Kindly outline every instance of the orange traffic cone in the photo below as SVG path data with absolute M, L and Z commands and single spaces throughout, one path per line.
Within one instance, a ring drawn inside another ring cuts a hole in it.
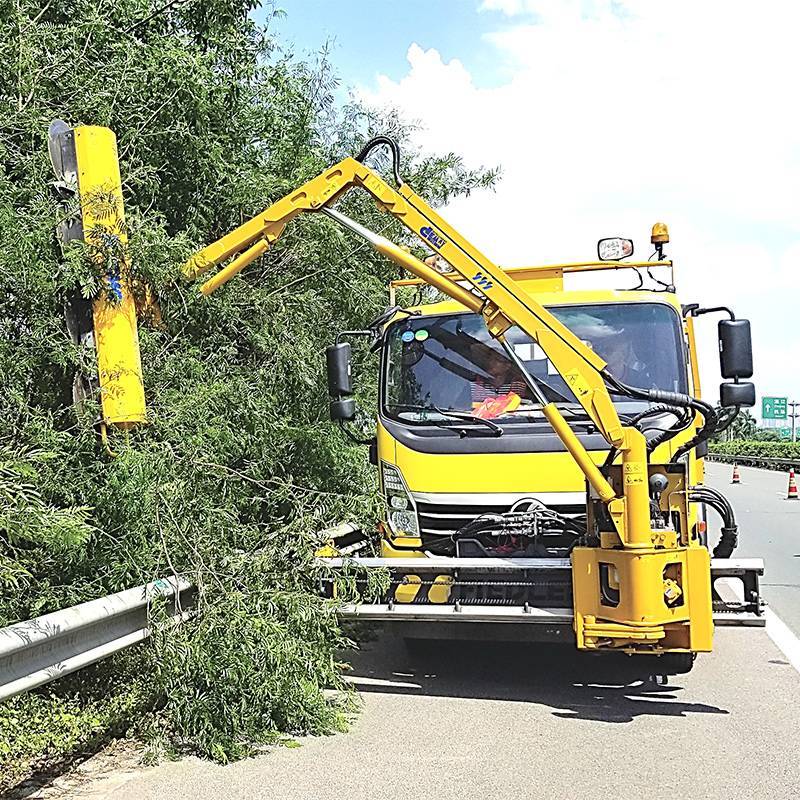
M 734 484 L 740 484 L 740 477 L 737 463 L 734 463 L 732 476 L 731 483 Z
M 794 470 L 790 468 L 789 474 L 789 478 L 787 495 L 787 499 L 798 499 L 798 488 L 796 483 Z

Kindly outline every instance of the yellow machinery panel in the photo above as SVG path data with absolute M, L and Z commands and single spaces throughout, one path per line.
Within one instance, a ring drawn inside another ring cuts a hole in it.
M 657 550 L 650 548 L 639 551 L 576 547 L 572 552 L 573 588 L 577 645 L 579 649 L 630 648 L 651 645 L 656 650 L 679 650 L 706 652 L 712 649 L 713 627 L 711 608 L 710 557 L 706 547 L 694 547 Z
M 694 527 L 694 511 L 688 502 L 689 466 L 651 464 L 648 468 L 648 478 L 658 474 L 664 479 L 666 488 L 660 493 L 660 510 L 672 520 L 673 527 L 651 528 L 648 542 L 629 548 L 621 548 L 617 534 L 608 523 L 602 524 L 601 503 L 590 495 L 588 529 L 600 528 L 601 547 L 575 547 L 571 553 L 575 628 L 578 647 L 582 649 L 630 648 L 703 652 L 711 651 L 713 634 L 710 556 L 707 548 L 701 545 Z M 609 471 L 609 478 L 616 491 L 632 477 L 628 471 L 613 465 Z
M 107 289 L 93 302 L 93 324 L 101 397 L 103 422 L 123 427 L 145 422 L 146 413 L 135 304 L 124 274 L 127 260 L 127 243 L 120 173 L 115 135 L 110 129 L 96 126 L 82 126 L 74 129 L 75 154 L 84 238 L 92 256 L 106 272 Z

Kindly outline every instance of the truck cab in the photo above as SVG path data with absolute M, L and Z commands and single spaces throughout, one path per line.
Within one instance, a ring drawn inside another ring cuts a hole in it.
M 404 279 L 390 284 L 390 302 L 395 312 L 377 335 L 380 360 L 376 428 L 372 449 L 385 506 L 377 564 L 397 564 L 393 582 L 379 604 L 349 607 L 347 614 L 389 623 L 409 641 L 455 638 L 518 638 L 559 641 L 572 622 L 575 588 L 574 549 L 598 544 L 586 535 L 597 525 L 587 517 L 598 504 L 583 472 L 543 413 L 542 399 L 556 404 L 594 463 L 619 486 L 622 481 L 617 456 L 577 398 L 573 388 L 534 340 L 516 326 L 505 332 L 505 348 L 490 333 L 482 317 L 451 298 L 397 307 L 398 290 L 423 288 L 422 280 Z M 629 387 L 700 397 L 700 385 L 693 316 L 706 311 L 694 305 L 682 306 L 674 291 L 671 262 L 668 285 L 658 280 L 634 290 L 564 288 L 564 274 L 608 270 L 647 270 L 647 264 L 602 261 L 571 265 L 505 268 L 506 274 L 606 362 L 610 371 Z M 701 415 L 688 414 L 681 423 L 672 407 L 611 391 L 610 397 L 622 423 L 635 424 L 644 418 L 650 469 L 682 476 L 664 494 L 687 495 L 688 487 L 703 486 L 705 445 L 692 442 L 702 425 Z M 674 526 L 688 528 L 697 547 L 708 548 L 705 505 L 697 499 L 682 504 L 684 519 Z M 601 604 L 615 605 L 621 597 L 614 567 L 607 565 L 606 576 L 599 576 Z M 691 667 L 693 654 L 672 652 L 670 670 L 683 671 Z M 740 567 L 717 558 L 712 565 L 712 575 L 726 576 Z M 503 520 L 529 513 L 529 523 L 503 529 Z M 534 397 L 521 371 L 534 375 L 541 394 Z M 750 604 L 746 623 L 753 624 L 758 607 Z M 746 581 L 757 587 L 757 570 L 749 569 Z M 671 643 L 675 651 L 689 647 L 679 638 Z M 663 516 L 677 513 L 668 498 Z M 519 624 L 527 616 L 541 625 Z M 672 581 L 668 567 L 662 579 Z
M 522 537 L 456 540 L 458 532 L 481 515 L 506 512 L 541 504 L 577 522 L 586 514 L 585 477 L 543 415 L 521 377 L 520 370 L 488 332 L 481 318 L 451 300 L 406 308 L 387 325 L 382 338 L 377 429 L 377 450 L 382 490 L 386 501 L 386 534 L 382 544 L 383 556 L 405 554 L 410 539 L 416 539 L 422 552 L 439 555 L 566 557 L 575 543 L 575 533 L 552 518 L 532 541 Z M 607 362 L 614 373 L 636 388 L 699 394 L 691 317 L 685 318 L 674 293 L 664 291 L 564 290 L 561 268 L 508 268 L 507 273 Z M 529 372 L 537 378 L 548 400 L 555 401 L 598 466 L 606 460 L 610 449 L 566 383 L 538 345 L 516 327 L 505 336 Z M 653 451 L 652 463 L 668 463 L 678 448 L 695 434 L 691 426 Z M 622 420 L 646 410 L 647 401 L 611 395 Z M 675 423 L 673 415 L 667 413 L 650 417 L 649 440 Z M 693 484 L 702 481 L 702 462 L 692 450 L 689 456 Z M 402 551 L 392 545 L 397 538 L 404 540 Z

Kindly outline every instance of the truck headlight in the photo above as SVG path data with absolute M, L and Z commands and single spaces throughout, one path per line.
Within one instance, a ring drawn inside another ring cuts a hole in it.
M 398 535 L 419 536 L 419 529 L 415 504 L 403 480 L 401 473 L 395 466 L 382 463 L 382 477 L 388 512 L 387 521 L 393 533 Z
M 398 534 L 418 536 L 418 530 L 416 514 L 412 511 L 391 511 L 389 514 L 389 523 L 394 533 Z

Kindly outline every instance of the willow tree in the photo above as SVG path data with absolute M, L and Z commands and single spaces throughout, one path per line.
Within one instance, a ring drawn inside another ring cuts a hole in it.
M 322 218 L 297 221 L 269 255 L 208 300 L 180 279 L 180 265 L 189 254 L 362 145 L 375 132 L 397 135 L 412 156 L 404 167 L 411 183 L 434 203 L 492 182 L 494 172 L 466 170 L 456 155 L 426 156 L 411 148 L 412 131 L 394 116 L 334 103 L 336 80 L 324 51 L 314 64 L 295 59 L 268 28 L 253 21 L 251 0 L 186 0 L 153 6 L 146 0 L 12 0 L 0 13 L 0 249 L 0 625 L 180 571 L 201 589 L 197 620 L 126 657 L 129 677 L 147 671 L 151 698 L 173 739 L 224 760 L 284 731 L 325 731 L 342 725 L 342 712 L 324 699 L 322 689 L 340 681 L 333 654 L 343 638 L 330 609 L 315 596 L 309 568 L 316 530 L 344 516 L 372 517 L 371 475 L 362 453 L 347 446 L 327 422 L 321 353 L 336 329 L 363 325 L 386 306 L 385 284 L 396 271 Z M 63 308 L 76 289 L 90 298 L 100 285 L 90 259 L 73 247 L 63 252 L 53 237 L 58 206 L 48 187 L 53 177 L 47 154 L 47 128 L 52 119 L 112 127 L 118 138 L 133 276 L 152 288 L 161 310 L 158 324 L 141 323 L 140 338 L 149 413 L 148 425 L 112 437 L 108 453 L 98 440 L 91 403 L 75 409 L 71 390 L 74 373 L 93 369 L 92 353 L 69 339 Z M 346 200 L 351 212 L 383 231 L 388 225 L 371 203 L 356 197 Z

